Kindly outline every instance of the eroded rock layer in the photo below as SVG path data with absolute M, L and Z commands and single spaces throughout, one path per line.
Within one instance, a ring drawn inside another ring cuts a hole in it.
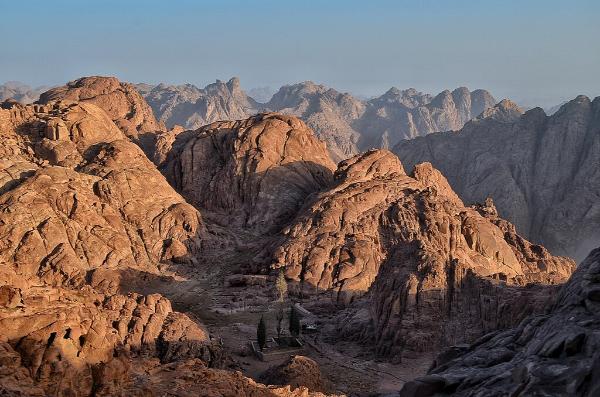
M 598 377 L 600 341 L 600 249 L 595 249 L 579 266 L 569 281 L 562 288 L 559 296 L 550 313 L 527 317 L 517 326 L 509 330 L 488 334 L 470 346 L 457 346 L 440 355 L 428 375 L 405 384 L 400 396 L 445 396 L 449 395 L 474 396 L 536 395 L 543 396 L 594 396 L 600 394 L 600 382 Z
M 550 294 L 545 288 L 525 286 L 529 283 L 554 284 L 565 282 L 576 265 L 569 259 L 551 256 L 543 247 L 531 244 L 517 235 L 510 224 L 498 219 L 492 204 L 475 208 L 465 207 L 440 173 L 427 163 L 418 165 L 410 176 L 406 174 L 398 158 L 389 151 L 377 149 L 341 162 L 335 174 L 333 187 L 317 196 L 314 200 L 283 233 L 284 237 L 274 252 L 274 268 L 283 268 L 289 279 L 337 292 L 339 300 L 346 302 L 369 291 L 370 314 L 361 326 L 382 355 L 401 355 L 404 350 L 432 350 L 456 340 L 469 340 L 489 330 L 512 324 L 533 310 L 541 310 Z M 349 327 L 348 334 L 359 335 L 352 318 L 343 321 Z

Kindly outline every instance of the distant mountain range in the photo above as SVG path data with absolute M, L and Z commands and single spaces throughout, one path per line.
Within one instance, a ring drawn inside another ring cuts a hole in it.
M 258 96 L 254 98 L 241 89 L 239 79 L 233 78 L 226 82 L 218 80 L 202 89 L 189 84 L 177 86 L 140 84 L 136 86 L 155 112 L 156 117 L 170 128 L 177 124 L 191 130 L 215 121 L 242 119 L 263 111 L 274 111 L 298 116 L 306 122 L 326 144 L 333 158 L 338 161 L 372 148 L 391 148 L 402 139 L 420 136 L 433 132 L 459 129 L 468 121 L 496 103 L 492 95 L 484 90 L 471 91 L 462 87 L 451 92 L 446 90 L 435 96 L 419 92 L 414 89 L 400 90 L 394 87 L 381 96 L 366 100 L 309 81 L 281 87 L 267 102 L 263 102 L 269 93 L 253 91 Z
M 25 104 L 35 102 L 39 97 L 41 93 L 49 89 L 51 87 L 45 86 L 34 88 L 20 82 L 14 81 L 10 81 L 0 85 L 0 102 L 4 101 L 8 99 L 13 99 L 17 101 Z

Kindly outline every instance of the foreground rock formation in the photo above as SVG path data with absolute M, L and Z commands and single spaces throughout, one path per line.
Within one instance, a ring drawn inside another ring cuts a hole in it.
M 121 271 L 158 273 L 160 265 L 191 260 L 202 244 L 204 227 L 199 213 L 174 191 L 137 146 L 131 142 L 100 108 L 90 103 L 70 103 L 52 102 L 45 105 L 16 105 L 0 110 L 1 154 L 0 237 L 0 342 L 3 353 L 1 386 L 9 393 L 28 395 L 88 395 L 105 383 L 118 384 L 124 381 L 131 356 L 153 355 L 163 362 L 184 358 L 199 358 L 211 365 L 219 363 L 220 355 L 218 347 L 213 346 L 205 330 L 186 316 L 172 311 L 170 301 L 158 295 L 119 294 Z
M 493 198 L 501 216 L 515 224 L 519 232 L 531 240 L 542 244 L 555 253 L 581 259 L 600 241 L 600 175 L 597 170 L 600 156 L 600 97 L 590 101 L 587 97 L 579 96 L 551 116 L 546 116 L 539 107 L 522 114 L 519 108 L 506 100 L 467 125 L 458 133 L 449 132 L 430 135 L 401 143 L 393 149 L 408 167 L 428 160 L 444 174 L 460 197 L 467 202 L 481 202 L 489 196 Z
M 505 331 L 490 333 L 470 346 L 458 346 L 440 356 L 428 375 L 405 385 L 400 396 L 444 396 L 452 394 L 464 396 L 545 395 L 560 396 L 594 396 L 600 394 L 600 382 L 597 376 L 600 327 L 600 249 L 596 249 L 580 264 L 568 283 L 564 285 L 556 302 L 549 313 L 526 318 L 516 327 Z
M 243 121 L 214 123 L 197 130 L 179 134 L 174 141 L 169 139 L 173 135 L 165 134 L 166 143 L 158 148 L 168 154 L 157 157 L 166 158 L 161 169 L 171 183 L 187 200 L 211 215 L 213 220 L 223 225 L 236 226 L 260 233 L 267 233 L 276 231 L 295 214 L 306 198 L 311 194 L 329 185 L 335 165 L 329 158 L 326 148 L 303 122 L 294 117 L 272 114 L 261 114 Z M 158 142 L 164 138 L 159 135 Z
M 92 103 L 103 109 L 120 129 L 129 137 L 134 140 L 138 140 L 140 134 L 164 130 L 164 125 L 156 120 L 151 108 L 137 91 L 134 86 L 128 83 L 124 83 L 113 77 L 92 76 L 94 77 L 85 77 L 68 83 L 64 86 L 54 88 L 42 94 L 39 99 L 39 103 L 43 104 L 53 101 L 62 100 Z
M 333 160 L 339 161 L 371 148 L 391 148 L 402 139 L 424 135 L 433 132 L 459 129 L 469 120 L 495 104 L 494 98 L 485 90 L 470 91 L 462 87 L 451 92 L 446 90 L 434 97 L 412 89 L 400 90 L 393 88 L 381 96 L 366 101 L 310 81 L 281 87 L 266 104 L 259 104 L 241 90 L 239 80 L 234 78 L 226 83 L 218 81 L 201 90 L 193 85 L 175 86 L 160 85 L 154 86 L 141 84 L 136 87 L 148 101 L 157 115 L 169 128 L 180 125 L 186 128 L 198 128 L 206 124 L 221 120 L 245 119 L 256 113 L 267 110 L 300 117 L 326 143 Z
M 363 330 L 362 338 L 374 344 L 380 354 L 401 357 L 404 351 L 430 351 L 459 340 L 470 340 L 488 331 L 513 324 L 532 311 L 541 311 L 551 296 L 551 291 L 540 286 L 526 286 L 530 283 L 553 284 L 564 282 L 576 266 L 570 259 L 551 256 L 543 247 L 531 244 L 517 235 L 511 225 L 498 218 L 492 205 L 475 208 L 466 207 L 451 189 L 444 177 L 429 164 L 418 164 L 411 175 L 406 174 L 398 158 L 388 151 L 378 149 L 341 162 L 334 176 L 335 183 L 330 189 L 318 195 L 283 232 L 284 237 L 274 252 L 274 268 L 283 268 L 289 279 L 327 290 L 335 290 L 339 301 L 348 301 L 369 291 L 370 310 L 364 318 L 359 310 L 343 321 L 347 333 L 356 336 L 358 328 Z

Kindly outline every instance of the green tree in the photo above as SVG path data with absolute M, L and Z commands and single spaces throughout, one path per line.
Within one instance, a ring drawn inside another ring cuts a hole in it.
M 266 325 L 263 317 L 261 316 L 257 329 L 257 336 L 258 344 L 261 350 L 262 351 L 266 344 L 266 339 L 267 335 L 266 330 Z
M 300 322 L 300 317 L 298 312 L 294 305 L 292 305 L 291 308 L 289 318 L 289 329 L 291 334 L 295 336 L 299 336 L 301 327 Z
M 280 270 L 278 276 L 276 280 L 276 287 L 278 294 L 278 301 L 283 303 L 288 290 L 287 283 L 284 274 L 283 270 Z

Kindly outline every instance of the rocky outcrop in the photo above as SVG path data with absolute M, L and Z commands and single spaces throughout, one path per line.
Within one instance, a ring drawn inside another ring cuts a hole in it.
M 554 253 L 581 259 L 593 247 L 598 245 L 600 225 L 600 176 L 597 165 L 600 154 L 600 97 L 591 102 L 587 97 L 579 96 L 551 116 L 546 116 L 542 110 L 537 108 L 522 114 L 516 105 L 505 100 L 468 124 L 458 133 L 451 132 L 435 134 L 400 143 L 394 150 L 406 165 L 410 166 L 428 160 L 445 175 L 461 198 L 467 202 L 480 202 L 492 196 L 501 216 L 516 225 L 518 232 L 531 240 L 544 245 Z
M 132 84 L 121 82 L 113 77 L 92 76 L 82 78 L 68 83 L 64 86 L 54 88 L 41 94 L 38 102 L 42 104 L 59 100 L 75 101 L 94 104 L 103 109 L 120 129 L 133 140 L 137 140 L 141 134 L 164 130 L 164 125 L 157 121 L 151 109 Z
M 167 138 L 163 150 L 169 152 L 161 169 L 170 182 L 189 202 L 194 204 L 214 220 L 224 225 L 241 227 L 259 233 L 266 233 L 276 231 L 295 214 L 306 198 L 313 193 L 329 185 L 335 166 L 330 159 L 325 147 L 305 124 L 297 118 L 270 113 L 258 115 L 249 119 L 235 122 L 217 122 L 196 130 L 179 134 L 169 147 Z
M 120 376 L 135 355 L 153 356 L 164 362 L 188 358 L 199 358 L 211 365 L 220 362 L 220 350 L 211 343 L 205 330 L 186 316 L 172 311 L 169 301 L 159 295 L 121 294 L 121 271 L 159 273 L 162 266 L 182 262 L 193 262 L 205 238 L 204 226 L 198 212 L 176 193 L 139 148 L 128 139 L 103 110 L 91 103 L 51 102 L 44 105 L 14 105 L 0 111 L 0 146 L 2 183 L 0 198 L 0 348 L 8 358 L 0 361 L 0 392 L 12 395 L 91 395 L 101 382 L 118 384 L 124 381 Z
M 260 376 L 260 381 L 266 384 L 273 385 L 290 385 L 291 389 L 295 389 L 303 386 L 312 391 L 326 392 L 331 389 L 331 385 L 323 376 L 318 364 L 313 360 L 307 357 L 301 356 L 292 356 L 281 364 L 271 367 Z
M 226 82 L 218 80 L 202 89 L 190 84 L 175 86 L 160 84 L 156 86 L 138 85 L 136 86 L 153 110 L 155 115 L 170 128 L 179 125 L 187 129 L 196 129 L 216 121 L 244 119 L 256 113 L 260 106 L 257 102 L 241 90 L 239 79 L 235 77 Z
M 407 383 L 401 391 L 400 396 L 444 396 L 451 395 L 474 396 L 537 395 L 568 396 L 594 396 L 600 394 L 600 382 L 596 376 L 599 370 L 600 320 L 599 312 L 600 298 L 600 250 L 596 249 L 580 264 L 568 283 L 564 285 L 556 302 L 549 313 L 528 317 L 517 326 L 511 329 L 486 335 L 470 346 L 457 346 L 440 355 L 428 375 Z
M 398 158 L 389 151 L 377 149 L 341 162 L 334 176 L 334 186 L 316 197 L 283 232 L 283 239 L 274 251 L 272 268 L 283 268 L 288 279 L 338 293 L 338 301 L 348 301 L 369 291 L 370 315 L 360 326 L 364 331 L 363 336 L 373 342 L 380 354 L 401 357 L 405 350 L 430 351 L 460 340 L 471 340 L 490 330 L 513 324 L 531 311 L 541 310 L 551 295 L 548 289 L 534 286 L 526 287 L 529 283 L 554 284 L 565 282 L 576 265 L 569 259 L 551 256 L 543 247 L 532 245 L 517 235 L 508 223 L 496 218 L 492 205 L 473 208 L 465 207 L 440 173 L 427 163 L 416 166 L 411 176 L 406 174 Z M 357 337 L 356 324 L 351 318 L 342 322 L 352 328 L 344 331 Z
M 218 363 L 221 358 L 219 348 L 211 343 L 207 332 L 183 314 L 172 311 L 170 302 L 158 294 L 143 296 L 135 294 L 106 296 L 87 286 L 77 291 L 50 287 L 31 287 L 24 292 L 23 303 L 17 311 L 0 307 L 0 327 L 3 331 L 0 347 L 7 355 L 15 357 L 17 361 L 2 364 L 0 373 L 7 382 L 1 381 L 0 391 L 4 388 L 10 391 L 23 391 L 23 386 L 42 388 L 47 395 L 89 395 L 99 384 L 111 382 L 118 384 L 125 382 L 121 374 L 110 376 L 99 371 L 106 366 L 127 369 L 130 365 L 130 358 L 140 356 L 155 356 L 164 363 L 187 358 L 198 358 L 209 364 Z
M 160 366 L 155 360 L 146 360 L 141 363 L 137 363 L 132 369 L 129 383 L 120 391 L 125 395 L 129 396 L 166 395 L 210 397 L 214 396 L 233 397 L 316 397 L 337 396 L 333 394 L 326 394 L 311 391 L 305 387 L 292 388 L 288 385 L 284 386 L 266 386 L 244 376 L 239 372 L 220 370 L 207 367 L 203 361 L 196 359 L 175 362 Z M 111 390 L 109 388 L 105 388 L 102 392 Z M 111 395 L 109 393 L 99 395 Z

